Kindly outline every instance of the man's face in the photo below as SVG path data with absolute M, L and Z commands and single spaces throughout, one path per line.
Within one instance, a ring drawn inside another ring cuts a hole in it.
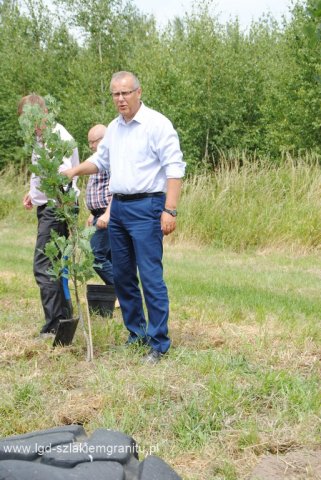
M 115 106 L 118 111 L 124 118 L 126 122 L 130 121 L 136 114 L 140 107 L 141 92 L 141 88 L 135 88 L 134 81 L 130 76 L 126 76 L 119 80 L 114 80 L 111 86 L 111 92 L 112 96 Z
M 94 152 L 96 152 L 98 147 L 99 143 L 103 137 L 98 134 L 95 135 L 95 133 L 89 133 L 88 136 L 88 142 L 90 149 Z

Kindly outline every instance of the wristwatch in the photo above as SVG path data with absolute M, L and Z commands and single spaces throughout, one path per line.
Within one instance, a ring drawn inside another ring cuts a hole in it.
M 165 208 L 162 210 L 174 217 L 176 217 L 178 213 L 176 209 L 173 210 Z

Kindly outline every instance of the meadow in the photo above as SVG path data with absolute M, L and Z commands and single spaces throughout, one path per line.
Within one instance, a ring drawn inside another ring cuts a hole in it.
M 35 212 L 24 212 L 20 201 L 26 189 L 26 178 L 9 171 L 0 176 L 0 280 L 1 374 L 0 430 L 2 437 L 72 423 L 83 424 L 88 434 L 100 427 L 115 429 L 132 436 L 140 446 L 140 458 L 153 452 L 169 463 L 184 480 L 227 480 L 246 479 L 264 454 L 278 455 L 301 448 L 315 449 L 320 443 L 321 313 L 320 202 L 321 169 L 315 161 L 289 159 L 278 166 L 252 162 L 232 163 L 227 161 L 213 174 L 194 176 L 185 180 L 179 212 L 177 233 L 164 241 L 164 270 L 171 301 L 170 331 L 173 343 L 169 355 L 153 368 L 140 364 L 142 350 L 123 346 L 127 336 L 118 309 L 111 320 L 93 316 L 94 362 L 86 362 L 86 347 L 80 328 L 71 347 L 52 349 L 50 342 L 39 341 L 37 337 L 42 320 L 38 289 L 32 276 L 32 259 L 36 230 Z M 86 218 L 83 207 L 80 219 Z

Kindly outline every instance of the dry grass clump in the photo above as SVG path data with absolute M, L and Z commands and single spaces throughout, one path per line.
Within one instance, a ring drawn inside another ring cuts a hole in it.
M 99 414 L 106 406 L 103 395 L 99 395 L 98 393 L 93 394 L 90 390 L 81 388 L 82 389 L 71 390 L 62 400 L 58 401 L 53 418 L 54 423 L 58 425 L 63 425 L 78 424 L 82 425 L 87 424 L 96 420 Z

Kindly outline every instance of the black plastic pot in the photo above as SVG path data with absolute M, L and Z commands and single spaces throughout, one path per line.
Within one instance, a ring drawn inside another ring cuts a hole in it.
M 104 317 L 111 317 L 114 311 L 116 298 L 115 289 L 113 285 L 89 284 L 87 286 L 87 299 L 89 310 L 91 314 L 96 314 L 100 315 Z

